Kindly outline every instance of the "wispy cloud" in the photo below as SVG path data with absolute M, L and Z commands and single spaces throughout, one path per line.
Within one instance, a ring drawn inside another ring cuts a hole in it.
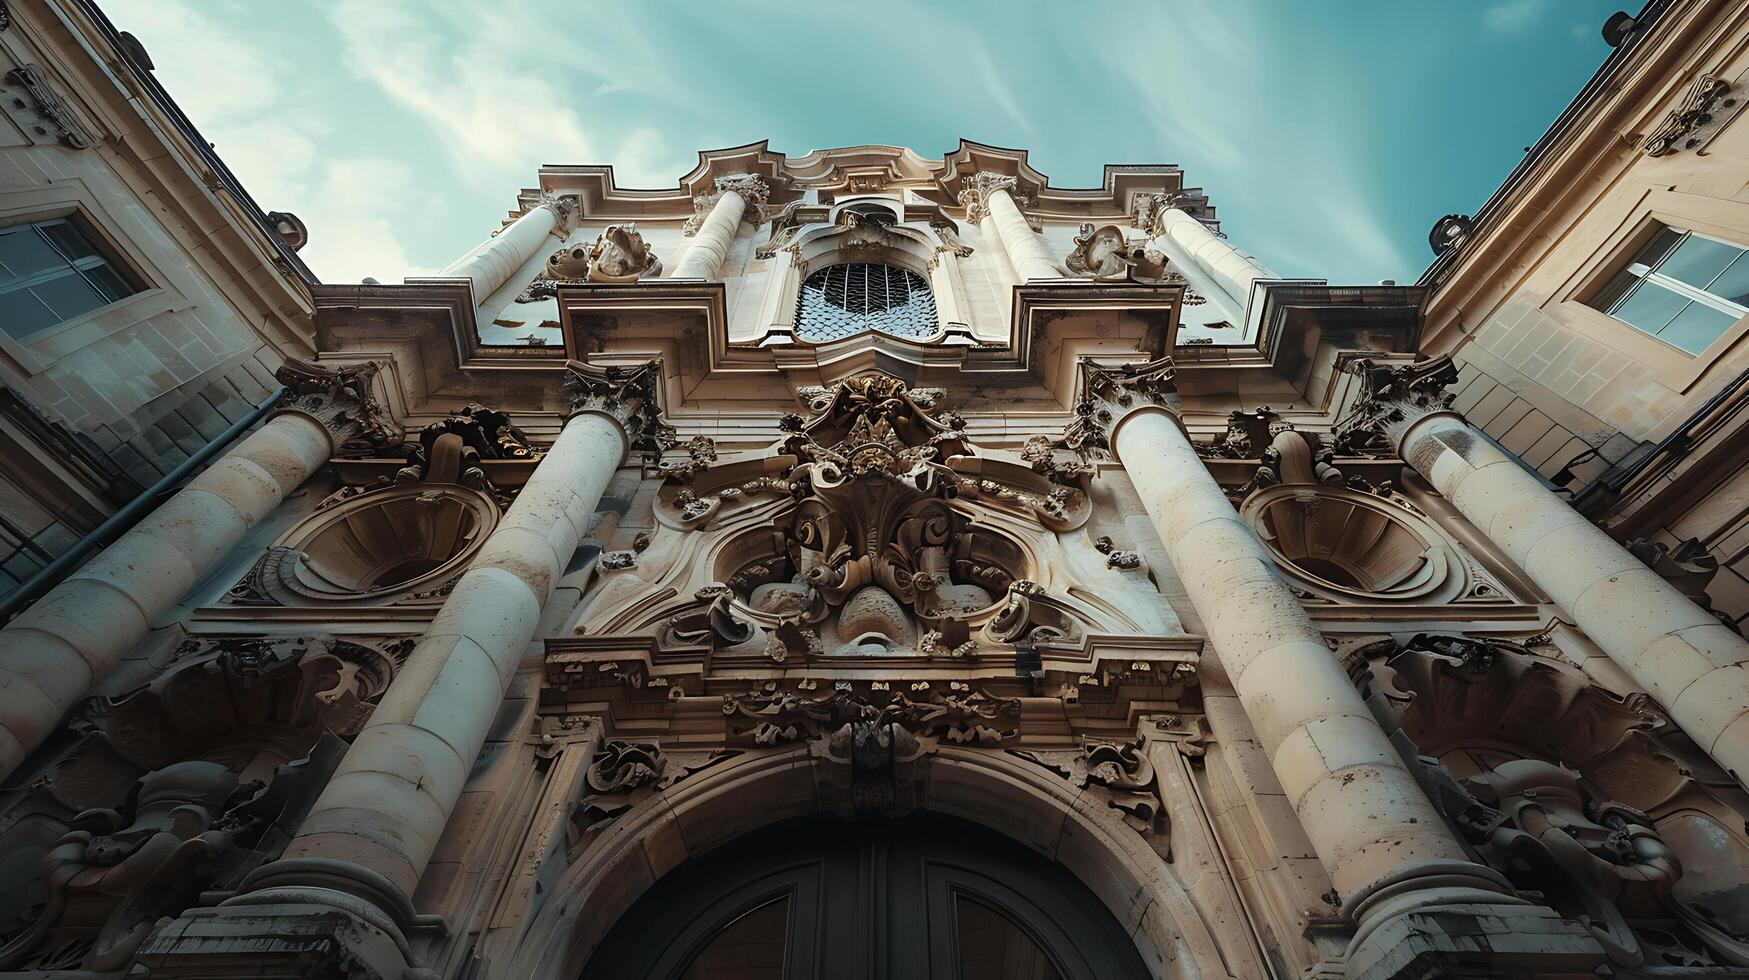
M 1548 6 L 1548 0 L 1504 0 L 1487 8 L 1482 17 L 1484 26 L 1491 31 L 1509 34 L 1521 34 L 1528 30 L 1539 21 Z
M 429 273 L 410 258 L 394 227 L 394 218 L 410 208 L 411 183 L 403 165 L 385 157 L 337 157 L 319 152 L 331 127 L 282 80 L 296 77 L 295 65 L 265 46 L 245 39 L 217 16 L 218 6 L 179 0 L 105 0 L 106 13 L 121 27 L 136 34 L 149 49 L 161 52 L 155 72 L 259 203 L 266 209 L 295 210 L 310 229 L 311 239 L 302 256 L 321 278 L 354 282 L 369 274 L 388 279 Z
M 472 35 L 461 42 L 434 29 L 424 5 L 397 0 L 343 0 L 330 10 L 330 19 L 341 35 L 348 67 L 359 76 L 375 84 L 395 102 L 417 114 L 444 136 L 446 145 L 465 168 L 513 172 L 520 181 L 542 162 L 590 160 L 596 153 L 580 119 L 561 91 L 546 78 L 527 70 L 521 58 L 505 56 L 516 47 L 491 44 L 488 36 Z M 493 21 L 493 14 L 482 13 L 481 21 Z

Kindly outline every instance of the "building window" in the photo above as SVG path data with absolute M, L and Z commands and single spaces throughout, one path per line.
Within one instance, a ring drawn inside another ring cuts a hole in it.
M 1692 355 L 1705 349 L 1749 311 L 1749 248 L 1696 233 L 1664 228 L 1587 304 Z
M 0 323 L 11 336 L 22 338 L 94 311 L 139 291 L 138 285 L 101 251 L 77 219 L 58 218 L 31 223 L 0 227 Z
M 901 337 L 924 338 L 938 333 L 936 302 L 925 278 L 902 267 L 886 264 L 852 263 L 830 266 L 810 274 L 803 283 L 798 303 L 796 336 L 803 341 L 818 343 L 842 339 L 870 329 Z

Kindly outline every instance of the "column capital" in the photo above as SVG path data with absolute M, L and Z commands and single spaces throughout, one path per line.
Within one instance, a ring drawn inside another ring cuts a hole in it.
M 662 416 L 659 398 L 662 362 L 655 360 L 632 366 L 600 366 L 574 360 L 568 362 L 562 389 L 569 403 L 569 416 L 590 412 L 611 418 L 621 429 L 628 453 L 635 450 L 658 454 L 679 443 L 674 428 Z
M 576 219 L 581 215 L 577 199 L 574 195 L 558 195 L 543 191 L 535 207 L 551 210 L 555 216 L 558 227 L 562 233 L 567 234 L 574 228 Z
M 329 433 L 334 455 L 370 455 L 392 450 L 404 441 L 405 431 L 374 392 L 373 383 L 382 365 L 374 360 L 342 365 L 321 364 L 288 358 L 275 372 L 275 377 L 288 391 L 275 409 L 274 414 L 296 413 L 315 421 Z
M 1031 202 L 1018 189 L 1018 180 L 1017 176 L 988 172 L 982 172 L 962 178 L 962 188 L 959 194 L 959 204 L 966 209 L 968 221 L 976 225 L 989 215 L 989 197 L 997 191 L 1006 191 L 1017 208 Z
M 741 196 L 756 217 L 769 198 L 770 188 L 763 178 L 754 174 L 738 174 L 716 177 L 713 183 L 718 193 L 732 191 Z
M 1443 354 L 1409 364 L 1380 364 L 1369 358 L 1356 358 L 1342 368 L 1360 379 L 1361 391 L 1349 411 L 1334 427 L 1335 447 L 1338 455 L 1382 457 L 1400 456 L 1403 438 L 1414 424 L 1435 413 L 1451 413 L 1450 404 L 1454 396 L 1445 389 L 1458 380 L 1458 371 L 1449 354 Z
M 1116 437 L 1118 429 L 1127 418 L 1141 411 L 1154 410 L 1169 413 L 1180 427 L 1174 363 L 1168 355 L 1151 361 L 1108 364 L 1084 357 L 1081 363 L 1081 386 L 1074 417 L 1065 427 L 1063 435 L 1054 442 L 1054 448 L 1069 450 L 1084 458 L 1117 458 Z

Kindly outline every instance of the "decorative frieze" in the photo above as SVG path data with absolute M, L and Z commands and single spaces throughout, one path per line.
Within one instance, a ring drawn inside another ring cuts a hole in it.
M 1690 85 L 1677 105 L 1667 115 L 1661 124 L 1646 136 L 1641 145 L 1644 154 L 1654 157 L 1700 148 L 1741 110 L 1744 99 L 1742 93 L 1733 82 L 1710 74 L 1702 74 Z

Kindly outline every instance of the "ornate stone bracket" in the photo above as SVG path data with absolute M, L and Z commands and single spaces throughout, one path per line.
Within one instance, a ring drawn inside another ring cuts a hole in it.
M 1087 795 L 1123 813 L 1125 823 L 1145 837 L 1160 854 L 1170 860 L 1170 820 L 1163 807 L 1158 779 L 1144 740 L 1116 741 L 1082 737 L 1078 750 L 1008 750 L 1010 754 L 1045 768 L 1082 789 Z
M 624 429 L 630 451 L 640 451 L 657 455 L 678 444 L 674 428 L 663 419 L 658 393 L 661 381 L 661 365 L 658 360 L 631 367 L 599 366 L 574 360 L 567 363 L 563 392 L 570 402 L 570 413 L 597 412 L 614 418 Z
M 640 742 L 612 739 L 599 746 L 585 774 L 583 795 L 571 810 L 568 837 L 572 855 L 580 852 L 614 819 L 646 799 L 668 789 L 695 773 L 740 754 L 739 750 L 689 751 L 664 751 L 657 742 Z
M 289 358 L 274 374 L 288 392 L 275 409 L 275 414 L 291 412 L 311 418 L 330 432 L 338 456 L 372 456 L 399 446 L 404 441 L 405 431 L 375 395 L 372 384 L 382 365 L 373 361 L 334 367 Z
M 1646 136 L 1640 147 L 1646 155 L 1656 157 L 1681 151 L 1699 149 L 1742 108 L 1743 96 L 1731 82 L 1710 74 L 1702 74 L 1687 89 L 1682 99 L 1659 126 Z
M 14 68 L 6 74 L 5 80 L 8 84 L 22 89 L 33 107 L 38 124 L 30 126 L 38 136 L 51 137 L 71 148 L 82 149 L 90 147 L 93 141 L 86 133 L 69 107 L 46 81 L 40 66 L 27 65 Z

